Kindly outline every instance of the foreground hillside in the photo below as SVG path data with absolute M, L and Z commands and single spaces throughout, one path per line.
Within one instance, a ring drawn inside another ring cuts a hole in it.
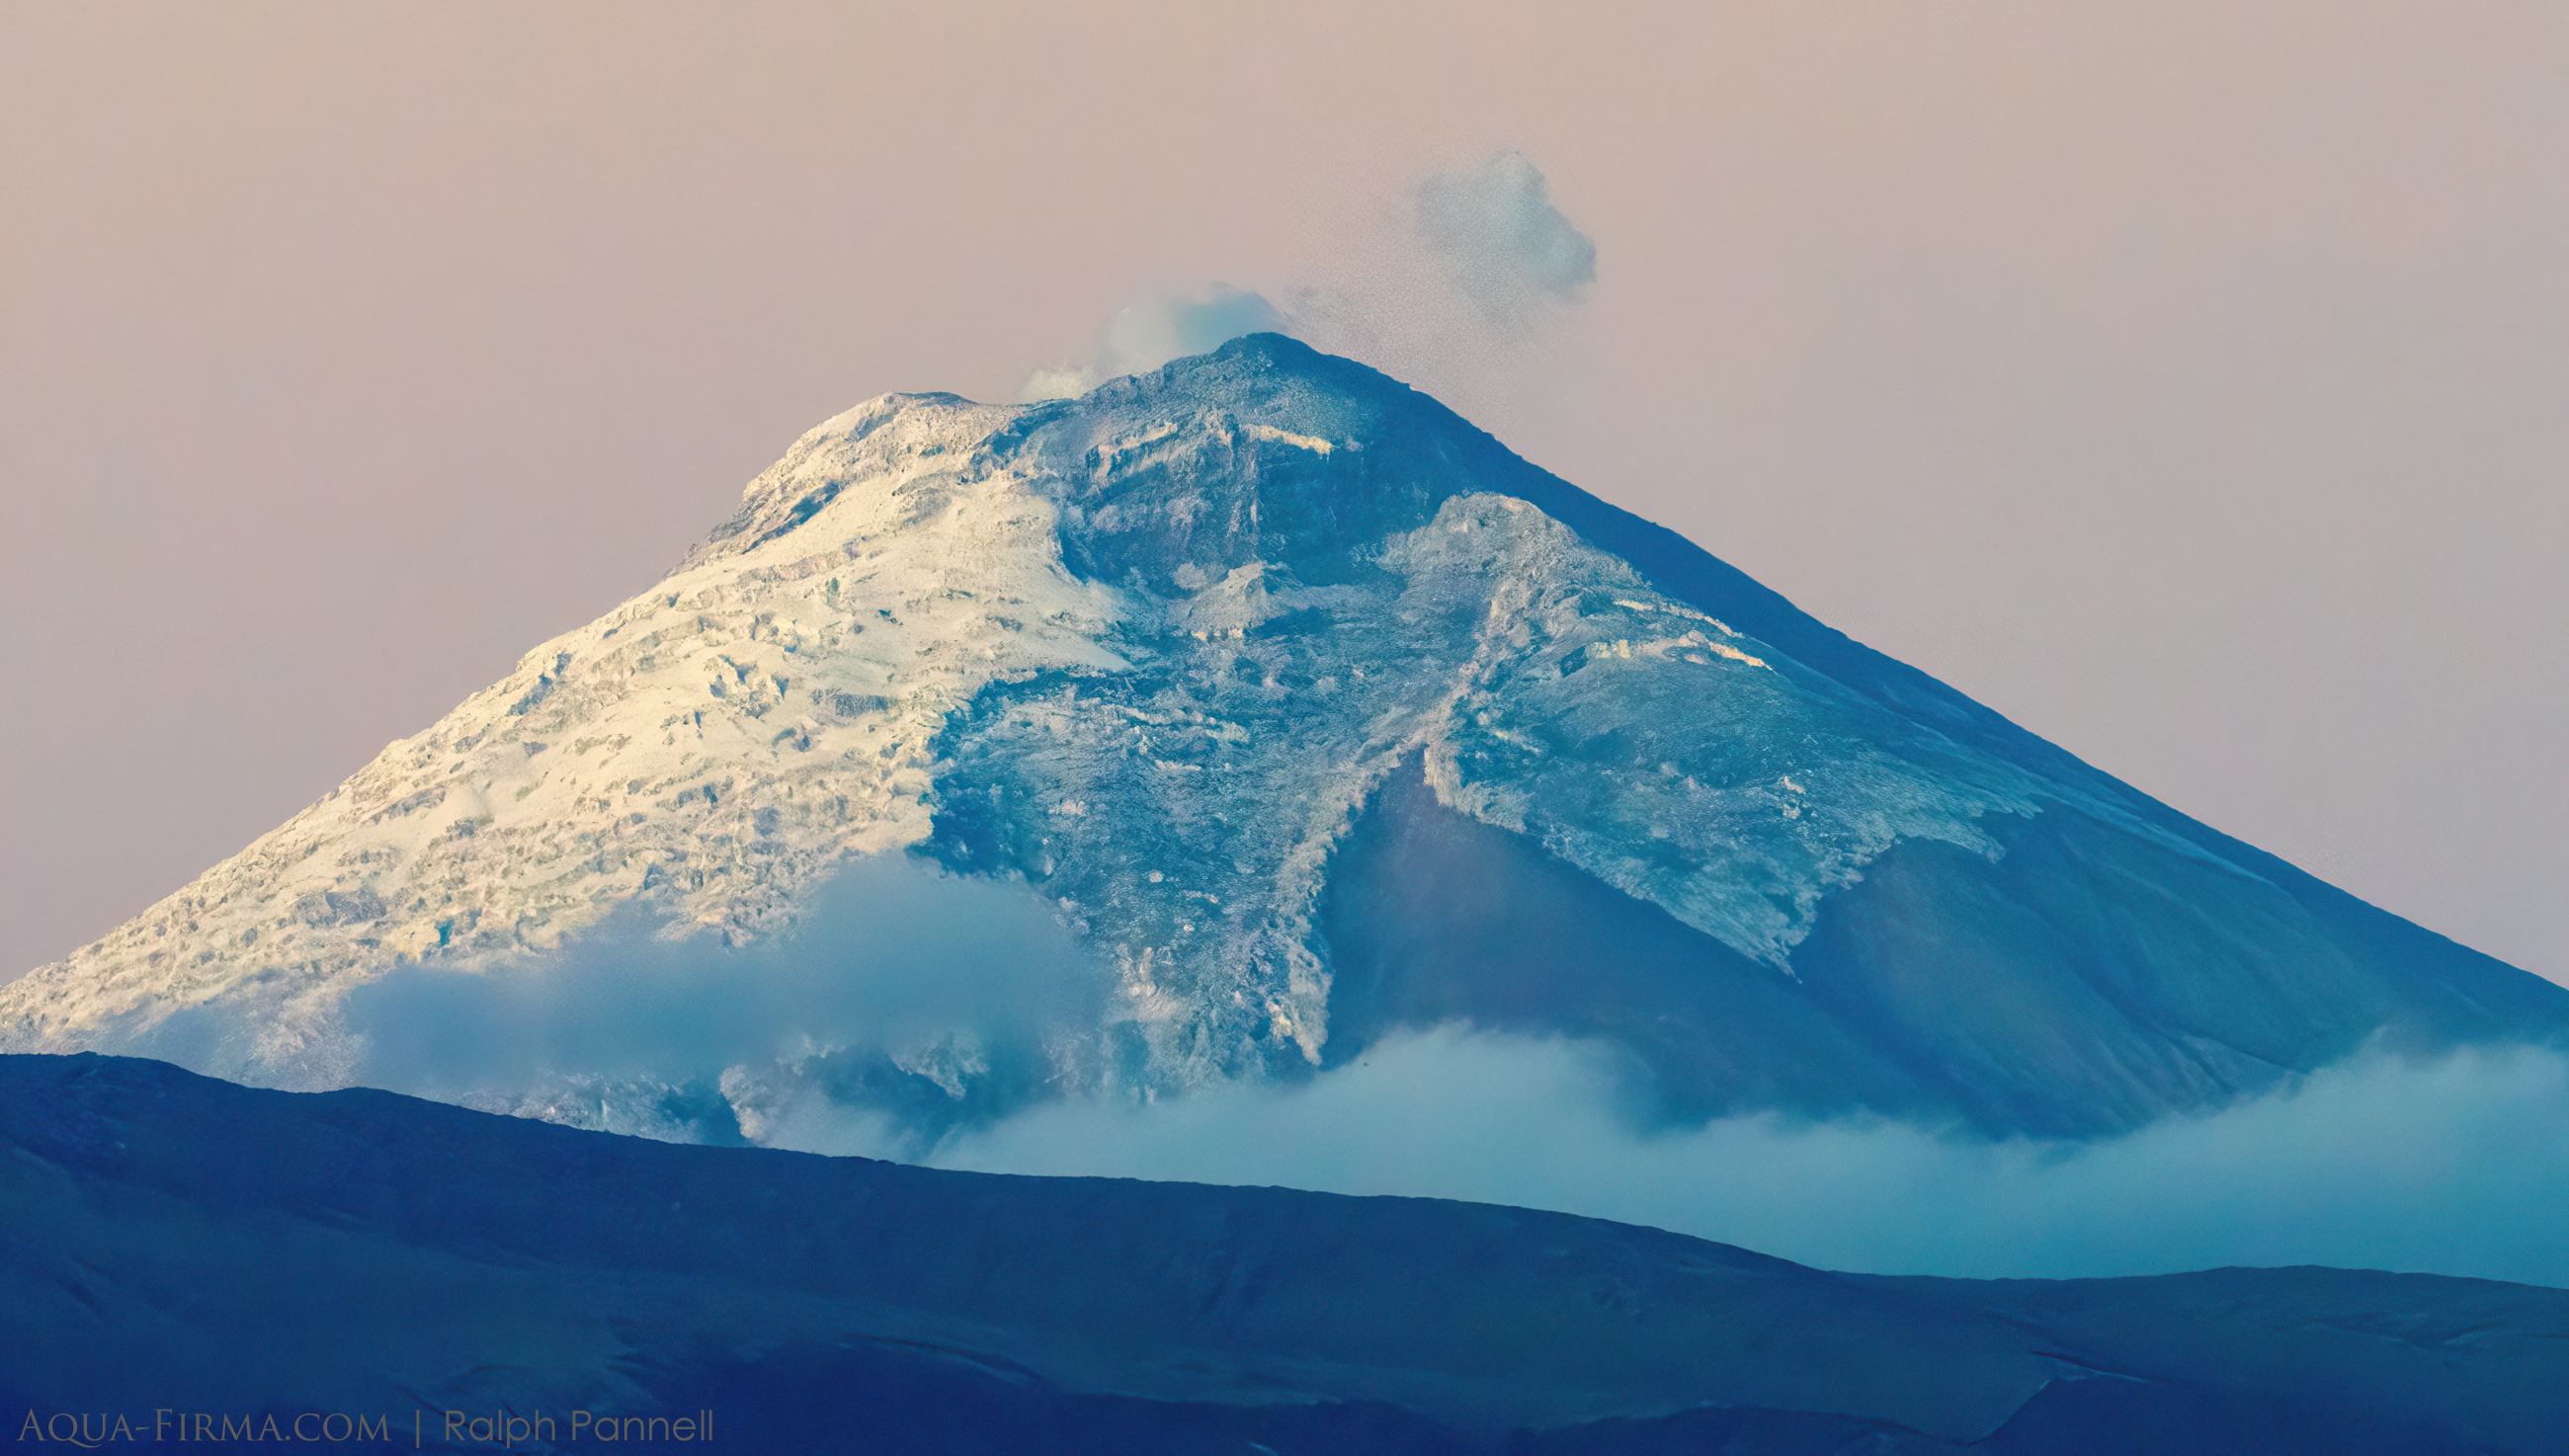
M 0 1057 L 0 1408 L 12 1412 L 364 1413 L 437 1445 L 443 1411 L 715 1415 L 713 1448 L 749 1451 L 1584 1452 L 2554 1452 L 2569 1448 L 2569 1291 L 2312 1268 L 2076 1281 L 1976 1281 L 1843 1276 L 1652 1230 L 1482 1205 L 1103 1180 L 994 1177 L 756 1149 L 677 1146 L 501 1117 L 374 1091 L 295 1094 L 237 1087 L 155 1062 L 81 1055 Z

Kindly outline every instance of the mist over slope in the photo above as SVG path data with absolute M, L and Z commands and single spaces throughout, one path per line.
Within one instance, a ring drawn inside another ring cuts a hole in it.
M 2107 1138 L 1979 1138 L 1880 1117 L 1805 1118 L 1768 1112 L 1673 1126 L 1642 1117 L 1630 1056 L 1614 1043 L 1444 1029 L 1386 1037 L 1353 1062 L 1297 1085 L 1238 1085 L 1147 1105 L 1069 1098 L 955 1130 L 927 1156 L 935 1166 L 1023 1174 L 1074 1174 L 1490 1202 L 1602 1218 L 1737 1245 L 1825 1269 L 1970 1277 L 2087 1277 L 2174 1274 L 2228 1266 L 2332 1266 L 2569 1285 L 2560 1210 L 2569 1204 L 2569 1059 L 2550 1049 L 2471 1050 L 2427 1062 L 2364 1055 L 2316 1073 L 2294 1088 Z M 817 1096 L 794 1105 L 771 1142 L 835 1155 L 903 1153 L 907 1146 L 888 1120 Z
M 1450 1025 L 1607 1048 L 1630 1123 L 1669 1129 L 1770 1112 L 2043 1139 L 2111 1136 L 2280 1091 L 2365 1051 L 2411 1057 L 2562 1036 L 2569 993 L 2373 909 L 2147 799 L 1947 688 L 1836 633 L 1700 549 L 1532 467 L 1432 401 L 1356 364 L 1262 334 L 1068 400 L 1011 407 L 893 395 L 824 423 L 749 487 L 740 510 L 664 579 L 381 756 L 330 796 L 98 944 L 0 989 L 0 1043 L 17 1050 L 136 1049 L 250 1083 L 313 1089 L 367 1081 L 560 1121 L 708 1141 L 795 1141 L 864 1117 L 913 1156 L 1067 1099 L 1113 1106 L 1332 1076 L 1387 1039 Z

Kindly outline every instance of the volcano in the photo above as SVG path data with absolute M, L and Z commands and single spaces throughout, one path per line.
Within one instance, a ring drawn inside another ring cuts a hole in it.
M 661 580 L 383 753 L 319 802 L 100 941 L 0 989 L 0 1050 L 144 1054 L 244 1083 L 301 1091 L 398 1080 L 474 1106 L 682 1141 L 792 1142 L 777 1108 L 814 1094 L 896 1121 L 923 1140 L 1049 1097 L 1173 1098 L 1210 1086 L 1309 1078 L 1402 1031 L 1454 1024 L 1607 1043 L 1627 1060 L 1652 1117 L 1872 1114 L 1998 1135 L 2093 1137 L 2231 1104 L 2357 1054 L 2563 1039 L 2569 992 L 2385 912 L 2144 796 L 1928 676 L 1848 639 L 1698 547 L 1537 469 L 1437 403 L 1363 366 L 1267 333 L 1065 400 L 1018 407 L 893 394 L 822 423 L 747 488 L 741 507 Z M 483 1004 L 568 982 L 574 962 L 615 1008 L 649 1005 L 683 968 L 738 1034 L 678 1050 L 669 1030 L 556 1038 L 507 1067 L 445 1068 L 404 1006 Z

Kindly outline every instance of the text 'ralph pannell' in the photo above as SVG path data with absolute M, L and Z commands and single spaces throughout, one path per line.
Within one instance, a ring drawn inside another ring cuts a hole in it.
M 414 1410 L 406 1422 L 387 1415 L 325 1412 L 231 1414 L 157 1408 L 145 1419 L 118 1412 L 27 1412 L 16 1439 L 89 1448 L 121 1442 L 257 1442 L 398 1445 L 405 1434 L 415 1450 L 433 1430 L 445 1447 L 465 1443 L 515 1449 L 520 1442 L 699 1441 L 712 1439 L 713 1413 L 709 1408 L 686 1416 L 621 1416 L 576 1410 L 558 1418 L 537 1411 L 528 1416 L 505 1411 L 482 1414 L 450 1410 L 437 1413 L 443 1427 L 427 1422 Z

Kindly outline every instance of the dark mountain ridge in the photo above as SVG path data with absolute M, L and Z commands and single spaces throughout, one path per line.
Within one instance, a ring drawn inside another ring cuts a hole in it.
M 1102 1180 L 997 1177 L 762 1150 L 687 1147 L 539 1124 L 364 1090 L 300 1095 L 236 1087 L 152 1062 L 85 1055 L 0 1057 L 1 1400 L 11 1412 L 363 1412 L 437 1440 L 444 1413 L 716 1414 L 716 1448 L 766 1451 L 1571 1452 L 2543 1452 L 2569 1445 L 2569 1292 L 2474 1280 L 2306 1269 L 2068 1281 L 1890 1278 L 1830 1274 L 1716 1244 L 1574 1217 L 1455 1203 Z

